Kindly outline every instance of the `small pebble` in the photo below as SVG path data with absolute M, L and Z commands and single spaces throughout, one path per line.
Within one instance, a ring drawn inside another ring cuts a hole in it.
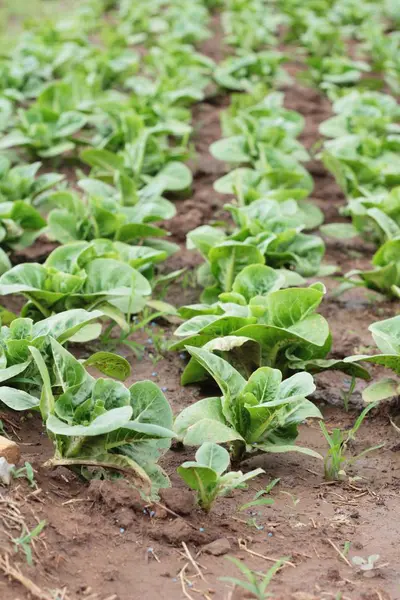
M 125 529 L 124 528 L 120 528 L 120 532 L 122 535 L 125 531 Z
M 270 531 L 268 534 L 268 537 L 272 537 L 273 535 L 272 531 L 271 533 Z
M 202 527 L 200 527 L 199 530 L 200 532 L 204 532 L 206 530 Z
M 160 389 L 164 392 L 168 391 L 168 388 L 165 386 Z
M 184 353 L 180 353 L 179 356 L 182 360 L 186 358 L 185 354 Z
M 151 547 L 150 546 L 147 550 L 148 553 L 153 553 L 153 548 Z
M 157 376 L 157 372 L 152 372 L 152 377 L 156 377 Z

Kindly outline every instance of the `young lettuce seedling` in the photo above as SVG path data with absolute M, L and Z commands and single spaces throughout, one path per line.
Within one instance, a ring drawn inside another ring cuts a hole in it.
M 195 454 L 196 461 L 188 461 L 182 464 L 177 470 L 182 479 L 193 489 L 197 491 L 197 500 L 199 505 L 207 512 L 210 510 L 215 500 L 219 497 L 225 495 L 234 489 L 243 488 L 246 481 L 264 472 L 261 468 L 256 469 L 248 473 L 244 474 L 240 471 L 230 471 L 223 474 L 228 469 L 230 460 L 228 451 L 216 444 L 205 441 Z

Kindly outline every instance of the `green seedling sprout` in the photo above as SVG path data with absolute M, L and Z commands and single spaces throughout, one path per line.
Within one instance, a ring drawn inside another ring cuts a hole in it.
M 33 565 L 32 549 L 32 544 L 35 538 L 38 537 L 46 525 L 46 521 L 42 519 L 38 524 L 30 533 L 26 527 L 24 533 L 20 537 L 16 538 L 12 538 L 14 545 L 15 551 L 16 553 L 20 549 L 24 552 L 28 565 L 31 566 Z
M 270 505 L 274 504 L 274 500 L 271 498 L 261 498 L 265 495 L 268 495 L 275 486 L 280 480 L 280 478 L 276 478 L 269 483 L 264 489 L 258 491 L 254 496 L 253 500 L 249 502 L 242 505 L 239 509 L 241 511 L 257 506 Z
M 355 436 L 364 419 L 369 411 L 376 407 L 377 403 L 374 403 L 367 406 L 362 412 L 356 420 L 352 428 L 347 431 L 343 431 L 338 428 L 329 433 L 324 423 L 320 421 L 320 426 L 325 438 L 328 442 L 329 448 L 324 460 L 324 471 L 326 480 L 338 480 L 346 475 L 345 466 L 346 468 L 356 462 L 361 457 L 374 450 L 381 448 L 384 444 L 382 443 L 366 449 L 359 454 L 353 457 L 346 456 L 349 443 L 355 440 Z
M 18 469 L 13 468 L 11 472 L 12 476 L 17 479 L 20 478 L 26 478 L 30 486 L 31 487 L 38 488 L 34 476 L 34 471 L 32 466 L 29 462 L 25 462 L 24 466 Z
M 226 558 L 236 565 L 246 578 L 246 580 L 242 580 L 230 577 L 222 577 L 220 579 L 249 592 L 258 600 L 265 600 L 271 597 L 271 594 L 267 590 L 274 576 L 282 567 L 289 558 L 286 557 L 279 560 L 265 573 L 259 573 L 253 571 L 240 561 L 233 557 L 229 556 Z

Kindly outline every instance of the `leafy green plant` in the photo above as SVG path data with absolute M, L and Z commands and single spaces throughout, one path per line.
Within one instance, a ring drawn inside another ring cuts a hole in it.
M 251 52 L 243 56 L 235 57 L 230 57 L 221 62 L 214 71 L 214 77 L 216 82 L 220 87 L 231 90 L 242 91 L 250 91 L 258 83 L 274 85 L 282 84 L 288 82 L 288 76 L 282 67 L 282 63 L 286 61 L 286 57 L 282 53 L 275 51 L 263 51 L 259 52 Z
M 297 425 L 308 418 L 321 418 L 321 412 L 305 397 L 313 392 L 315 388 L 311 374 L 306 373 L 296 374 L 282 382 L 282 375 L 279 370 L 265 367 L 256 370 L 247 381 L 243 376 L 226 361 L 206 350 L 188 346 L 187 350 L 214 379 L 222 392 L 222 397 L 212 397 L 201 400 L 183 410 L 175 419 L 175 430 L 180 440 L 187 445 L 200 445 L 205 441 L 216 443 L 230 443 L 233 460 L 241 460 L 246 452 L 280 452 L 297 451 L 319 458 L 318 454 L 310 449 L 294 445 L 297 434 Z
M 354 287 L 364 287 L 375 291 L 385 295 L 392 299 L 396 299 L 400 297 L 400 238 L 387 240 L 373 256 L 372 263 L 375 268 L 368 270 L 352 270 L 345 275 L 343 283 L 337 290 L 337 295 Z
M 324 149 L 321 155 L 324 165 L 334 176 L 338 184 L 346 195 L 355 198 L 385 192 L 400 185 L 400 173 L 397 161 L 397 155 L 399 144 L 398 136 L 394 135 L 380 137 L 370 134 L 349 134 L 332 140 L 325 142 Z
M 381 354 L 367 355 L 357 355 L 346 358 L 345 361 L 353 361 L 370 363 L 385 367 L 393 371 L 395 375 L 400 375 L 400 347 L 399 342 L 400 316 L 387 319 L 371 324 L 368 328 Z M 375 381 L 364 389 L 362 393 L 363 399 L 369 403 L 374 403 L 398 395 L 400 382 L 392 378 L 384 378 Z
M 173 344 L 172 349 L 181 351 L 187 345 L 201 347 L 222 357 L 247 377 L 259 366 L 277 367 L 287 376 L 294 371 L 305 370 L 317 372 L 327 369 L 341 370 L 357 377 L 368 378 L 367 371 L 354 362 L 326 358 L 332 343 L 328 322 L 316 311 L 325 293 L 325 287 L 319 283 L 313 284 L 307 288 L 293 288 L 280 290 L 285 280 L 285 275 L 263 265 L 252 265 L 242 270 L 236 277 L 231 293 L 220 294 L 216 303 L 211 305 L 204 304 L 190 305 L 179 310 L 180 315 L 187 319 L 175 332 L 181 340 Z M 193 355 L 182 376 L 183 385 L 207 378 L 207 371 Z
M 245 167 L 240 167 L 231 171 L 214 183 L 214 188 L 218 193 L 227 194 L 236 194 L 239 205 L 249 204 L 253 201 L 262 198 L 267 195 L 272 199 L 282 200 L 287 199 L 303 200 L 313 190 L 313 182 L 312 178 L 302 165 L 289 156 L 284 160 L 280 159 L 264 166 L 262 172 Z
M 356 420 L 353 426 L 350 430 L 343 431 L 338 428 L 334 428 L 331 434 L 329 433 L 324 423 L 320 421 L 320 426 L 323 434 L 329 446 L 328 451 L 324 459 L 324 466 L 325 478 L 329 480 L 335 480 L 340 479 L 346 476 L 346 469 L 353 464 L 363 456 L 372 451 L 381 448 L 385 444 L 379 444 L 366 449 L 355 456 L 348 456 L 348 450 L 349 444 L 355 440 L 355 436 L 359 428 L 370 410 L 377 406 L 371 403 L 362 412 Z
M 164 395 L 153 382 L 145 381 L 135 383 L 128 389 L 121 383 L 112 380 L 92 377 L 80 363 L 52 337 L 50 341 L 53 367 L 57 382 L 56 394 L 53 395 L 52 376 L 37 348 L 30 349 L 43 381 L 43 387 L 40 403 L 40 410 L 48 433 L 55 445 L 55 455 L 46 465 L 53 467 L 61 465 L 72 468 L 85 468 L 100 474 L 107 468 L 129 476 L 146 497 L 156 494 L 159 487 L 167 487 L 169 483 L 168 477 L 157 463 L 158 459 L 169 448 L 171 440 L 175 435 L 172 429 L 173 424 L 172 411 Z
M 35 208 L 26 202 L 22 201 L 8 202 L 0 203 L 0 243 L 4 248 L 16 250 L 23 249 L 34 243 L 35 239 L 45 232 L 46 228 L 46 221 Z
M 366 559 L 360 556 L 353 556 L 351 560 L 353 565 L 357 567 L 363 574 L 367 574 L 375 569 L 379 569 L 379 565 L 375 564 L 380 560 L 380 554 L 372 554 L 374 555 L 369 555 Z
M 303 82 L 318 87 L 324 91 L 331 94 L 335 97 L 338 88 L 351 86 L 361 81 L 362 74 L 370 71 L 370 67 L 366 62 L 360 61 L 356 61 L 339 54 L 334 56 L 313 56 L 306 59 L 307 70 L 301 73 L 300 77 Z
M 46 204 L 57 207 L 52 209 L 48 216 L 48 235 L 63 244 L 80 240 L 90 241 L 101 238 L 113 240 L 136 245 L 136 250 L 130 249 L 132 267 L 134 263 L 134 254 L 137 254 L 137 265 L 141 267 L 149 267 L 160 262 L 176 251 L 178 247 L 174 244 L 160 239 L 167 234 L 165 230 L 152 224 L 153 222 L 171 218 L 175 213 L 175 208 L 170 202 L 160 197 L 144 198 L 131 206 L 123 206 L 117 199 L 113 199 L 111 194 L 116 191 L 111 187 L 99 181 L 86 179 L 81 182 L 81 186 L 88 190 L 89 196 L 84 199 L 73 193 L 64 191 L 48 195 Z
M 278 217 L 270 221 L 265 213 L 261 219 L 265 216 L 266 221 L 271 228 L 276 224 L 276 232 L 270 229 L 264 230 L 261 220 L 249 218 L 245 211 L 232 209 L 238 221 L 253 228 L 254 234 L 245 226 L 235 234 L 228 236 L 221 230 L 207 225 L 201 226 L 190 232 L 187 236 L 187 248 L 192 249 L 197 249 L 206 261 L 198 270 L 198 281 L 205 289 L 201 297 L 203 301 L 210 302 L 215 301 L 219 293 L 232 291 L 232 286 L 235 278 L 244 267 L 254 264 L 264 264 L 277 269 L 293 269 L 300 275 L 306 277 L 314 275 L 318 272 L 325 249 L 324 241 L 318 236 L 305 234 L 293 228 L 280 230 L 278 226 L 290 221 L 290 217 Z M 307 220 L 306 215 L 299 211 L 296 219 Z
M 305 122 L 298 113 L 283 108 L 283 95 L 275 92 L 259 99 L 259 93 L 255 93 L 253 103 L 246 102 L 240 98 L 236 99 L 228 111 L 222 114 L 222 123 L 224 138 L 213 143 L 210 148 L 211 153 L 215 158 L 230 163 L 249 163 L 256 166 L 264 165 L 268 162 L 266 157 L 270 158 L 270 153 L 266 154 L 267 148 L 272 148 L 276 151 L 290 156 L 299 161 L 309 160 L 309 156 L 302 144 L 295 139 L 301 132 Z
M 190 488 L 196 490 L 198 503 L 207 513 L 218 497 L 223 496 L 235 489 L 245 487 L 245 482 L 265 472 L 259 468 L 244 474 L 240 471 L 231 471 L 227 472 L 230 460 L 228 451 L 214 443 L 204 442 L 197 451 L 195 457 L 196 461 L 188 461 L 183 463 L 178 469 L 178 473 Z
M 56 173 L 48 173 L 37 175 L 41 166 L 40 162 L 23 165 L 11 166 L 11 161 L 4 156 L 0 156 L 0 202 L 11 202 L 23 200 L 34 204 L 43 198 L 49 190 L 58 184 L 64 179 L 63 175 Z
M 282 16 L 269 9 L 259 0 L 254 0 L 251 2 L 236 1 L 229 2 L 221 16 L 222 24 L 225 35 L 225 41 L 228 45 L 236 47 L 243 51 L 255 51 L 267 46 L 269 47 L 277 44 L 277 39 L 276 35 L 278 26 L 282 21 Z
M 288 559 L 287 557 L 281 559 L 275 562 L 273 566 L 268 570 L 266 574 L 254 572 L 239 560 L 233 557 L 228 557 L 237 567 L 246 578 L 244 581 L 231 577 L 224 577 L 220 579 L 251 593 L 253 597 L 257 598 L 259 600 L 265 600 L 273 596 L 267 590 L 274 576 L 282 567 Z
M 371 134 L 383 136 L 399 133 L 400 129 L 397 122 L 400 115 L 400 109 L 396 101 L 392 96 L 378 92 L 354 89 L 335 101 L 332 107 L 335 115 L 322 123 L 319 128 L 321 134 L 330 138 L 337 138 L 344 135 L 355 134 L 359 134 L 366 135 Z
M 33 106 L 26 110 L 20 109 L 18 116 L 18 120 L 15 129 L 3 137 L 0 141 L 0 150 L 21 146 L 30 149 L 34 154 L 44 158 L 54 157 L 65 153 L 74 150 L 78 139 L 75 135 L 82 130 L 87 122 L 86 116 L 76 111 L 71 111 L 65 112 L 60 115 L 48 109 L 42 108 L 39 106 Z
M 128 327 L 124 316 L 139 312 L 144 306 L 151 292 L 150 283 L 140 272 L 129 264 L 130 246 L 116 246 L 107 240 L 96 240 L 92 242 L 78 242 L 58 247 L 49 255 L 44 264 L 26 263 L 15 266 L 0 277 L 0 293 L 5 295 L 12 294 L 21 294 L 27 298 L 28 302 L 22 311 L 22 316 L 32 316 L 35 320 L 79 306 L 91 310 L 97 309 L 108 315 L 123 327 Z M 126 249 L 125 260 L 120 258 Z
M 43 359 L 51 370 L 52 356 L 50 350 L 50 338 L 57 339 L 61 344 L 69 340 L 75 342 L 85 342 L 97 338 L 101 331 L 101 324 L 96 322 L 103 314 L 99 311 L 89 312 L 83 309 L 73 309 L 53 316 L 34 324 L 30 318 L 17 318 L 13 320 L 9 327 L 3 326 L 0 331 L 0 401 L 14 410 L 28 410 L 35 409 L 39 406 L 42 387 L 40 373 L 29 349 L 33 347 L 43 353 Z M 130 369 L 129 363 L 123 358 L 106 352 L 97 352 L 85 362 L 95 367 L 102 372 L 120 379 L 124 379 L 129 375 Z M 57 377 L 53 376 L 51 380 L 53 385 L 58 386 Z
M 348 205 L 340 212 L 351 217 L 353 228 L 353 235 L 359 234 L 366 239 L 371 240 L 379 246 L 388 240 L 400 237 L 400 187 L 398 186 L 390 191 L 359 198 L 350 199 Z

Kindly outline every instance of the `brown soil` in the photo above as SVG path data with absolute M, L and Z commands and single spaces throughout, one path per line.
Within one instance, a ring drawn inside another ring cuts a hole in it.
M 10 517 L 16 509 L 30 530 L 44 518 L 48 524 L 34 545 L 35 567 L 27 566 L 22 551 L 12 556 L 12 563 L 43 590 L 43 599 L 86 600 L 118 600 L 202 598 L 220 600 L 245 598 L 238 589 L 232 594 L 232 584 L 220 580 L 221 576 L 242 577 L 226 556 L 235 556 L 255 571 L 265 572 L 278 557 L 289 557 L 289 562 L 274 578 L 270 589 L 277 600 L 320 600 L 324 599 L 383 600 L 400 598 L 399 496 L 400 480 L 399 439 L 386 413 L 376 411 L 363 424 L 351 453 L 355 455 L 367 447 L 385 442 L 385 447 L 361 459 L 348 473 L 347 481 L 331 483 L 324 480 L 322 464 L 314 459 L 297 454 L 257 456 L 243 463 L 242 470 L 262 467 L 266 472 L 244 490 L 218 501 L 208 516 L 194 506 L 193 498 L 175 472 L 178 464 L 193 457 L 192 449 L 173 449 L 163 458 L 163 465 L 172 480 L 172 490 L 164 493 L 159 504 L 145 506 L 137 493 L 122 481 L 86 483 L 63 467 L 50 472 L 43 465 L 53 452 L 38 417 L 5 413 L 0 415 L 9 434 L 20 442 L 23 458 L 34 466 L 38 490 L 30 489 L 24 479 L 15 480 L 10 489 L 0 491 L 0 547 L 14 552 L 10 537 L 19 537 L 19 526 Z M 212 182 L 224 172 L 224 166 L 217 163 L 208 152 L 209 144 L 220 137 L 219 114 L 229 99 L 215 95 L 194 108 L 196 158 L 192 162 L 195 177 L 192 198 L 177 201 L 177 215 L 168 225 L 175 240 L 182 244 L 182 251 L 168 262 L 170 268 L 188 267 L 190 275 L 199 258 L 184 248 L 185 234 L 197 225 L 224 218 L 222 207 L 226 199 L 213 192 Z M 338 300 L 328 295 L 321 310 L 328 319 L 334 336 L 332 356 L 341 357 L 363 351 L 373 343 L 367 328 L 370 323 L 395 314 L 395 306 L 355 291 Z M 155 352 L 145 332 L 134 338 L 146 346 L 141 361 L 125 348 L 123 352 L 132 364 L 133 377 L 126 383 L 149 378 L 164 388 L 175 413 L 199 398 L 205 392 L 196 386 L 184 388 L 178 383 L 184 360 L 177 354 L 166 352 L 155 365 Z M 349 380 L 342 374 L 328 373 L 318 376 L 315 398 L 323 411 L 328 429 L 350 427 L 358 413 L 343 411 L 341 390 Z M 309 149 L 318 139 L 318 124 L 330 115 L 329 102 L 316 92 L 295 84 L 286 90 L 286 104 L 306 116 L 306 128 L 302 140 Z M 315 159 L 308 165 L 315 179 L 315 198 L 329 222 L 337 220 L 337 207 L 345 201 L 332 178 Z M 368 264 L 372 249 L 361 240 L 350 243 L 328 242 L 326 263 L 337 263 L 342 271 Z M 242 511 L 240 507 L 276 477 L 281 479 L 271 493 L 275 504 Z M 301 426 L 300 442 L 324 454 L 327 447 L 317 423 Z M 169 289 L 168 300 L 181 304 L 196 301 L 199 293 L 191 277 L 186 285 L 176 284 Z M 0 600 L 32 599 L 25 586 L 0 575 Z M 356 555 L 366 558 L 379 553 L 378 567 L 369 579 L 348 562 Z M 223 55 L 217 21 L 212 22 L 218 37 L 207 41 L 203 50 L 220 60 Z M 159 324 L 153 329 L 166 337 L 172 337 L 173 325 Z M 194 570 L 183 545 L 198 562 L 201 575 Z M 364 383 L 358 383 L 352 400 L 357 406 Z M 323 279 L 331 291 L 338 283 L 332 278 Z M 351 543 L 349 555 L 342 555 L 346 541 Z M 20 303 L 8 298 L 7 306 L 18 308 Z M 44 247 L 38 242 L 35 259 Z M 50 596 L 49 590 L 65 590 Z M 206 546 L 217 539 L 216 548 Z

